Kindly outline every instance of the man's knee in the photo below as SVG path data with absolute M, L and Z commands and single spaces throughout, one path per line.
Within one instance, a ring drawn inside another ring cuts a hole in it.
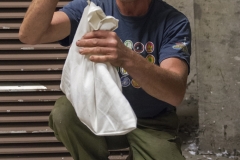
M 52 111 L 51 112 L 49 119 L 49 124 L 52 129 L 54 129 L 53 125 L 54 126 L 56 127 L 61 126 L 61 128 L 64 128 L 71 124 L 71 122 L 76 114 L 73 107 L 69 101 L 66 97 L 67 96 L 62 96 L 64 97 L 59 98 L 56 102 Z

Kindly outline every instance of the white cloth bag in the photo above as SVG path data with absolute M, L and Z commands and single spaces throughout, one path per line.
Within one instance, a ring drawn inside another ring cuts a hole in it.
M 68 99 L 72 104 L 81 122 L 85 124 L 93 133 L 100 136 L 115 135 L 122 135 L 127 133 L 136 128 L 136 117 L 129 103 L 122 93 L 121 82 L 117 70 L 109 63 L 95 63 L 90 61 L 88 56 L 79 54 L 79 47 L 76 46 L 76 41 L 80 39 L 85 34 L 93 30 L 115 30 L 118 26 L 118 21 L 113 17 L 105 15 L 101 8 L 97 6 L 92 2 L 88 4 L 85 8 L 78 28 L 68 54 L 64 67 L 60 86 L 62 91 L 63 91 Z

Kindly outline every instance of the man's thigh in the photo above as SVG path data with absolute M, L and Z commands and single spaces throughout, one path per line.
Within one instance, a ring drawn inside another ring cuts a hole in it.
M 133 160 L 182 160 L 186 159 L 182 156 L 181 151 L 179 148 L 179 144 L 180 142 L 179 138 L 168 133 L 163 131 L 157 131 L 150 129 L 136 129 L 127 135 L 128 140 L 130 144 L 130 148 L 133 156 Z
M 177 132 L 178 130 L 178 125 L 179 121 L 175 111 L 171 110 L 154 118 L 138 119 L 138 128 L 128 134 L 127 135 L 133 157 L 132 160 L 182 160 L 186 159 L 182 156 L 181 149 L 181 142 Z

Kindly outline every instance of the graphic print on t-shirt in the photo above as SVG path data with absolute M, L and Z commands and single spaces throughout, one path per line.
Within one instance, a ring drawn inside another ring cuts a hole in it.
M 129 86 L 131 82 L 128 76 L 123 76 L 122 78 L 121 76 L 121 81 L 122 87 L 128 87 Z
M 189 54 L 188 49 L 185 42 L 179 42 L 175 44 L 172 48 L 176 50 L 181 50 L 185 53 Z
M 139 89 L 137 88 L 141 88 L 139 84 L 133 79 L 132 79 L 131 83 L 133 87 Z
M 128 75 L 127 71 L 123 68 L 121 66 L 120 71 L 120 73 L 123 75 Z
M 153 42 L 149 41 L 145 45 L 141 42 L 136 42 L 133 46 L 133 42 L 130 40 L 125 40 L 124 43 L 125 46 L 129 48 L 134 50 L 136 52 L 140 54 L 144 52 L 149 54 L 145 55 L 145 54 L 143 55 L 149 62 L 154 64 L 155 62 L 155 58 L 153 53 L 154 49 L 154 45 Z M 138 89 L 142 87 L 135 81 L 135 80 L 130 77 L 128 73 L 124 68 L 120 67 L 119 66 L 119 70 L 118 70 L 120 74 L 122 87 L 129 87 L 131 83 L 131 85 L 132 87 Z
M 184 53 L 189 54 L 189 53 L 187 45 L 189 43 L 186 43 L 187 39 L 187 37 L 184 37 L 184 38 L 183 42 L 179 42 L 172 46 L 173 49 L 178 50 L 182 50 Z
M 149 54 L 148 54 L 146 58 L 148 61 L 154 64 L 155 62 L 155 57 L 153 55 Z
M 140 42 L 136 42 L 134 45 L 134 51 L 138 53 L 142 53 L 144 50 L 144 45 Z
M 131 49 L 133 48 L 133 44 L 131 40 L 126 40 L 124 43 L 124 45 Z
M 145 48 L 146 52 L 150 54 L 151 53 L 153 53 L 154 49 L 154 44 L 153 43 L 149 41 L 149 42 L 146 43 Z

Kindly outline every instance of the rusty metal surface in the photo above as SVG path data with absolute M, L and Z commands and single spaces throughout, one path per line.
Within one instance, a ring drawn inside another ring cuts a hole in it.
M 73 160 L 73 158 L 64 156 L 60 157 L 58 156 L 52 157 L 48 156 L 50 157 L 40 157 L 36 155 L 35 157 L 31 156 L 33 157 L 25 157 L 27 156 L 23 157 L 19 157 L 19 156 L 14 158 L 10 157 L 11 158 L 6 157 L 2 158 L 0 156 L 0 160 Z M 111 159 L 114 160 L 116 159 Z
M 8 2 L 1 2 L 0 0 L 0 8 L 27 8 L 30 4 L 32 2 L 27 2 L 23 1 L 21 2 L 13 2 L 15 1 L 11 2 L 12 1 Z M 62 7 L 68 3 L 68 1 L 62 1 L 58 3 L 57 7 Z
M 0 33 L 0 39 L 18 39 L 18 33 Z
M 49 65 L 41 64 L 13 64 L 7 63 L 9 64 L 0 64 L 0 71 L 23 71 L 21 70 L 28 71 L 43 71 L 56 70 L 54 71 L 58 70 L 62 70 L 63 66 L 63 64 L 47 64 Z
M 36 91 L 34 92 L 41 91 L 39 92 L 46 91 L 60 91 L 60 81 L 42 81 L 38 82 L 16 82 L 18 83 L 12 82 L 0 82 L 0 92 L 23 92 Z
M 0 102 L 44 102 L 55 101 L 63 95 L 63 93 L 61 92 L 5 92 L 1 93 L 0 91 Z
M 21 24 L 22 23 L 0 23 L 0 29 L 8 30 L 11 29 L 19 29 Z
M 1 19 L 14 19 L 18 18 L 22 19 L 24 17 L 25 13 L 26 12 L 14 12 L 16 13 L 8 12 L 4 12 L 6 13 L 1 13 L 0 16 Z
M 16 114 L 12 114 L 10 113 L 8 114 L 4 114 L 0 116 L 0 123 L 14 123 L 18 122 L 16 123 L 27 122 L 48 122 L 49 116 L 49 114 L 42 115 L 38 113 L 38 115 L 22 114 L 18 113 L 16 116 Z
M 31 112 L 35 113 L 36 112 L 45 112 L 49 113 L 53 108 L 53 103 L 47 104 L 43 104 L 39 103 L 37 104 L 27 103 L 19 104 L 19 102 L 17 103 L 9 103 L 9 102 L 5 104 L 4 103 L 0 103 L 0 113 L 20 113 L 24 112 L 22 113 L 27 113 L 31 114 Z
M 67 56 L 67 52 L 64 50 L 55 50 L 51 51 L 47 50 L 37 50 L 33 51 L 33 50 L 28 51 L 24 50 L 18 51 L 20 50 L 15 50 L 11 51 L 7 50 L 8 51 L 0 51 L 0 60 L 65 60 Z
M 66 148 L 63 146 L 58 145 L 52 146 L 48 143 L 44 145 L 34 145 L 26 144 L 27 146 L 19 144 L 9 145 L 1 145 L 0 148 L 0 154 L 23 154 L 27 152 L 28 154 L 39 153 L 60 153 L 67 152 Z M 14 151 L 13 153 L 13 149 L 14 147 Z
M 125 159 L 129 156 L 127 155 L 110 155 L 109 158 L 109 160 L 127 160 Z
M 58 70 L 62 70 L 63 66 L 63 64 L 47 64 L 49 65 L 41 64 L 30 64 L 32 65 L 28 64 L 13 64 L 7 63 L 9 64 L 0 64 L 0 71 L 22 71 L 20 70 L 29 71 L 41 71 Z
M 19 81 L 53 81 L 60 80 L 61 78 L 61 72 L 55 71 L 49 72 L 51 71 L 45 72 L 24 72 L 24 70 L 21 72 L 0 72 L 0 82 Z
M 0 134 L 0 144 L 10 144 L 19 143 L 17 144 L 26 143 L 36 143 L 36 140 L 39 143 L 48 143 L 57 142 L 59 141 L 55 138 L 53 133 L 43 133 L 45 134 L 36 133 L 34 134 L 30 133 L 26 134 L 28 133 L 24 134 L 11 134 L 13 135 L 5 134 Z
M 13 43 L 11 44 L 0 44 L 0 51 L 3 50 L 28 50 L 26 51 L 31 50 L 57 50 L 62 49 L 67 51 L 70 48 L 68 47 L 62 47 L 61 45 L 57 44 L 41 44 L 35 45 L 21 44 L 17 44 Z
M 25 133 L 45 133 L 54 132 L 49 128 L 47 123 L 14 123 L 16 124 L 12 123 L 13 124 L 8 123 L 10 124 L 1 124 L 0 130 L 0 134 L 8 134 L 10 135 L 20 133 L 24 134 Z M 1 154 L 0 156 L 1 158 Z M 37 141 L 36 142 L 37 144 Z

